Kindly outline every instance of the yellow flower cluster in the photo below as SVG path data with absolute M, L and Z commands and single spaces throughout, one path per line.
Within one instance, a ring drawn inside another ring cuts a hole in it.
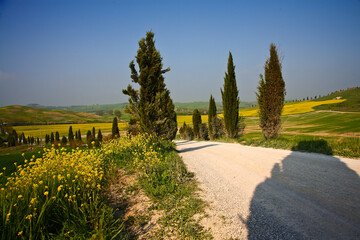
M 154 141 L 153 137 L 148 135 L 140 134 L 136 136 L 126 137 L 121 137 L 121 139 L 112 140 L 106 144 L 103 144 L 103 147 L 105 154 L 112 154 L 119 155 L 126 159 L 121 159 L 121 161 L 128 161 L 134 168 L 139 170 L 138 173 L 147 175 L 151 174 L 152 167 L 156 165 L 160 162 L 162 158 L 156 146 L 156 141 Z
M 33 224 L 40 223 L 38 220 L 47 207 L 51 206 L 59 206 L 64 207 L 64 201 L 69 209 L 77 209 L 88 202 L 95 193 L 101 190 L 101 182 L 104 175 L 102 164 L 105 154 L 101 149 L 95 149 L 83 151 L 80 148 L 69 150 L 63 148 L 59 149 L 52 148 L 48 149 L 45 148 L 41 159 L 34 156 L 22 165 L 16 166 L 17 170 L 8 178 L 4 188 L 0 193 L 0 202 L 2 206 L 2 217 L 7 220 L 3 224 L 8 225 L 21 226 L 24 232 L 30 229 L 34 229 Z

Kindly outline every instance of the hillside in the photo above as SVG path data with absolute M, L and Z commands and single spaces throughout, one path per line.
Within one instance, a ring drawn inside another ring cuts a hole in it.
M 32 108 L 25 106 L 15 105 L 0 108 L 0 120 L 11 123 L 15 125 L 27 124 L 42 123 L 73 123 L 98 122 L 102 122 L 108 119 L 102 117 L 91 113 L 78 112 L 62 110 L 52 110 L 36 108 Z
M 317 106 L 313 109 L 318 110 L 330 110 L 334 111 L 351 112 L 360 112 L 360 88 L 358 87 L 356 88 L 351 88 L 344 91 L 338 91 L 326 96 L 320 98 L 314 101 L 319 101 L 335 99 L 337 97 L 341 97 L 341 99 L 346 99 L 346 101 L 334 104 L 328 105 L 323 105 Z

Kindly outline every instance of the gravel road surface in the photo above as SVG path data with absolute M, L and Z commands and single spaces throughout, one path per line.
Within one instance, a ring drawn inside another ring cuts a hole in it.
M 202 220 L 202 224 L 211 230 L 215 239 L 228 239 L 232 238 L 247 239 L 360 239 L 360 160 L 282 150 L 244 146 L 238 144 L 211 142 L 176 141 L 177 148 L 189 170 L 193 172 L 200 183 L 201 197 L 210 204 L 206 211 L 210 216 Z

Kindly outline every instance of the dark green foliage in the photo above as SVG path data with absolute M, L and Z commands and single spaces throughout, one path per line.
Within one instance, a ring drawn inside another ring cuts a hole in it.
M 7 139 L 8 143 L 8 147 L 11 147 L 16 146 L 16 142 L 15 137 L 11 134 L 9 134 Z
M 3 140 L 0 136 L 0 147 L 4 146 L 3 145 Z
M 127 132 L 128 135 L 134 135 L 134 136 L 139 134 L 139 127 L 136 119 L 132 118 L 131 117 L 128 123 Z
M 50 143 L 53 144 L 54 144 L 55 138 L 54 139 L 54 134 L 55 133 L 51 132 Z
M 50 137 L 47 133 L 45 136 L 45 144 L 49 144 L 50 142 Z
M 285 83 L 282 76 L 281 67 L 281 63 L 279 59 L 275 45 L 271 43 L 270 48 L 270 56 L 267 60 L 264 67 L 265 78 L 260 74 L 260 80 L 258 88 L 257 97 L 259 108 L 260 127 L 266 140 L 277 136 L 280 130 L 281 126 L 281 115 L 284 103 L 285 95 Z
M 194 133 L 192 128 L 184 122 L 183 126 L 179 129 L 179 133 L 180 133 L 182 139 L 189 140 L 193 140 L 194 136 Z
M 95 132 L 95 127 L 93 127 L 92 130 L 92 136 L 95 138 L 96 137 Z
M 18 143 L 18 135 L 15 129 L 12 130 L 12 134 L 14 138 L 14 139 L 16 146 Z
M 129 95 L 129 104 L 126 108 L 125 111 L 131 114 L 133 118 L 139 121 L 140 131 L 151 134 L 155 136 L 171 140 L 175 138 L 177 130 L 176 114 L 174 109 L 174 105 L 170 97 L 170 93 L 165 84 L 163 74 L 171 70 L 168 68 L 163 70 L 162 58 L 159 51 L 155 49 L 154 34 L 150 30 L 145 37 L 139 41 L 139 49 L 137 53 L 136 60 L 139 67 L 140 76 L 135 68 L 134 60 L 130 64 L 132 82 L 140 84 L 139 92 L 130 85 L 126 89 L 122 90 L 124 94 Z
M 36 141 L 37 145 L 40 145 L 40 139 L 37 137 Z
M 63 146 L 65 146 L 67 143 L 67 138 L 64 136 L 63 136 L 61 141 Z
M 31 142 L 30 136 L 28 136 L 27 139 L 27 143 L 30 144 Z
M 112 138 L 118 138 L 120 135 L 118 125 L 117 119 L 115 116 L 113 120 L 112 131 Z
M 212 139 L 216 139 L 217 138 L 225 135 L 224 122 L 220 117 L 216 116 L 214 117 L 213 117 L 211 121 L 212 131 L 213 131 L 211 136 L 210 134 L 210 138 Z
M 92 143 L 95 139 L 90 130 L 88 130 L 87 135 L 87 143 L 88 147 L 92 147 Z
M 98 142 L 102 142 L 102 137 L 103 139 L 101 131 L 99 128 L 97 138 Z
M 31 145 L 33 145 L 35 142 L 35 138 L 33 137 L 31 137 L 30 140 Z
M 113 115 L 115 115 L 118 119 L 119 121 L 122 115 L 121 111 L 117 109 L 115 109 L 113 113 Z
M 192 119 L 193 123 L 193 127 L 194 133 L 195 138 L 200 138 L 200 126 L 202 122 L 201 117 L 201 115 L 199 111 L 197 110 L 199 109 L 194 109 Z
M 205 140 L 209 140 L 209 131 L 207 125 L 208 124 L 203 123 L 201 124 L 200 125 L 199 131 L 200 137 L 201 139 Z
M 68 141 L 70 142 L 74 140 L 74 136 L 72 128 L 72 126 L 70 126 L 69 129 L 68 137 Z
M 215 100 L 212 96 L 211 94 L 209 102 L 208 119 L 208 121 L 209 135 L 212 136 L 213 134 L 212 121 L 212 120 L 216 115 L 217 117 L 216 112 L 217 112 Z
M 224 78 L 224 89 L 221 89 L 223 108 L 224 120 L 226 133 L 229 138 L 234 138 L 238 136 L 239 126 L 238 127 L 239 109 L 239 105 L 240 103 L 238 95 L 238 91 L 236 82 L 235 69 L 231 52 L 229 52 L 229 56 L 228 60 L 227 71 Z
M 27 144 L 27 141 L 24 133 L 22 132 L 21 136 L 23 144 Z
M 59 133 L 60 132 L 56 131 L 55 136 L 55 141 L 58 142 L 60 141 L 60 138 Z
M 81 140 L 82 139 L 81 134 L 80 128 L 78 131 L 78 140 Z

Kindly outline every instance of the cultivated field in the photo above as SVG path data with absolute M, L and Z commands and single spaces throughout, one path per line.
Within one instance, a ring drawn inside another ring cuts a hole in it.
M 62 136 L 68 136 L 69 127 L 72 126 L 74 132 L 80 129 L 82 135 L 86 135 L 86 134 L 88 130 L 92 130 L 94 126 L 97 134 L 98 129 L 101 129 L 102 133 L 104 133 L 111 132 L 112 128 L 112 123 L 86 123 L 84 124 L 67 124 L 45 125 L 41 125 L 19 126 L 15 126 L 14 129 L 19 133 L 24 132 L 25 136 L 41 137 L 45 138 L 45 134 L 51 134 L 51 132 L 55 132 L 58 131 L 61 137 Z M 120 122 L 118 125 L 120 131 L 125 130 L 127 125 L 126 123 Z

